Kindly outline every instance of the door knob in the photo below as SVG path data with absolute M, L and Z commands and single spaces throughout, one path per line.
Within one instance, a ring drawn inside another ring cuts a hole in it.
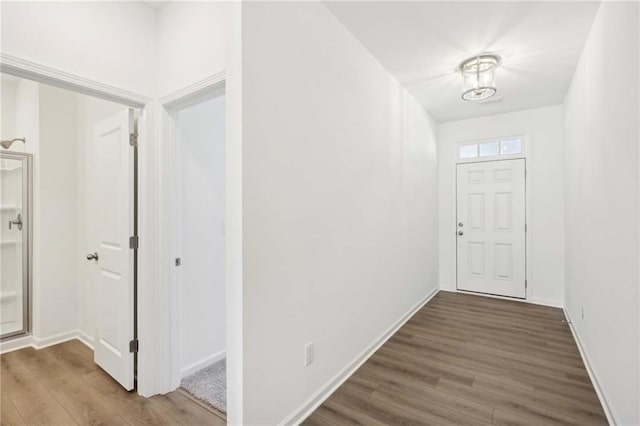
M 463 235 L 463 231 L 458 231 L 458 235 L 461 236 Z
M 97 252 L 93 253 L 91 253 L 86 256 L 87 260 L 93 260 L 98 261 L 99 257 Z
M 459 222 L 458 225 L 459 227 L 463 227 L 463 223 L 461 222 Z

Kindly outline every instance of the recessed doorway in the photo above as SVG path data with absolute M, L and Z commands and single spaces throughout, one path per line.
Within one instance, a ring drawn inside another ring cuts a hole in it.
M 457 289 L 466 291 L 526 299 L 526 210 L 525 159 L 511 159 L 457 164 L 456 173 L 457 184 L 456 219 Z
M 173 314 L 177 321 L 177 335 L 173 343 L 176 362 L 174 366 L 181 393 L 200 402 L 224 419 L 226 415 L 226 336 L 225 221 L 226 103 L 224 87 L 220 86 L 173 105 L 168 110 L 172 129 L 170 133 L 173 144 L 173 216 L 172 237 L 174 295 L 178 298 Z

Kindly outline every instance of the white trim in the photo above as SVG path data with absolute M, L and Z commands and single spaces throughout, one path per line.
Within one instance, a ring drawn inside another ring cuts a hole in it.
M 0 343 L 0 354 L 3 354 L 29 347 L 39 350 L 48 347 L 76 339 L 80 341 L 93 350 L 93 339 L 81 330 L 73 330 L 42 338 L 32 335 L 23 336 L 5 341 Z
M 195 97 L 206 94 L 213 90 L 216 90 L 219 86 L 224 90 L 225 76 L 225 71 L 220 72 L 215 74 L 176 91 L 164 96 L 159 99 L 160 104 L 167 108 L 173 108 L 177 104 L 189 98 Z
M 190 365 L 182 369 L 181 370 L 181 377 L 182 379 L 205 368 L 210 366 L 223 359 L 226 357 L 226 351 L 223 350 L 219 352 L 209 356 Z
M 0 354 L 2 354 L 22 349 L 28 347 L 33 347 L 33 335 L 23 336 L 14 338 L 4 341 L 0 342 Z
M 461 290 L 457 290 L 454 286 L 454 288 L 447 286 L 441 285 L 440 290 L 453 293 L 457 293 L 473 295 L 483 297 L 505 300 L 538 305 L 564 309 L 564 306 L 562 302 L 548 299 L 538 298 L 534 297 L 529 299 L 523 299 L 483 293 Z
M 457 291 L 457 239 L 456 234 L 457 228 L 455 224 L 457 223 L 457 166 L 460 164 L 485 162 L 520 159 L 525 159 L 525 224 L 527 228 L 525 234 L 525 279 L 527 282 L 525 294 L 525 298 L 520 300 L 532 303 L 543 304 L 530 301 L 531 297 L 532 289 L 535 284 L 533 276 L 532 247 L 532 242 L 535 229 L 532 220 L 532 205 L 531 201 L 532 193 L 532 186 L 531 179 L 533 167 L 531 159 L 531 148 L 533 136 L 528 132 L 510 136 L 505 136 L 475 140 L 477 143 L 494 140 L 502 140 L 510 138 L 520 138 L 523 144 L 523 148 L 521 154 L 508 155 L 501 158 L 495 157 L 487 157 L 467 159 L 459 159 L 457 155 L 457 146 L 475 142 L 471 141 L 465 142 L 457 142 L 454 144 L 453 163 L 450 170 L 453 177 L 453 195 L 452 199 L 453 223 L 454 228 L 450 236 L 453 240 L 452 250 L 453 256 L 453 265 L 452 265 L 454 281 L 453 289 Z M 506 298 L 510 300 L 517 300 L 510 298 Z
M 41 338 L 36 336 L 32 336 L 33 340 L 33 347 L 36 349 L 41 349 L 58 344 L 72 340 L 78 338 L 78 330 L 71 331 L 60 333 L 52 336 Z
M 177 201 L 179 192 L 176 178 L 177 168 L 176 160 L 178 151 L 175 135 L 175 127 L 176 111 L 209 99 L 226 94 L 226 73 L 222 71 L 159 99 L 158 104 L 158 127 L 159 167 L 162 172 L 158 180 L 159 234 L 158 248 L 161 268 L 158 290 L 158 318 L 155 324 L 159 338 L 160 346 L 156 349 L 161 355 L 157 356 L 156 376 L 159 380 L 155 392 L 164 393 L 177 389 L 184 375 L 179 358 L 180 329 L 179 324 L 179 298 L 180 278 L 177 270 L 173 265 L 173 259 L 179 256 L 179 231 L 175 224 L 179 222 L 180 212 Z M 235 334 L 228 309 L 225 320 L 226 335 Z M 234 374 L 235 363 L 227 363 L 227 375 Z M 225 229 L 227 242 L 231 231 Z M 234 399 L 234 395 L 228 395 L 228 403 Z M 225 228 L 232 223 L 225 219 Z M 227 281 L 226 287 L 227 293 L 230 285 Z M 228 113 L 225 122 L 229 122 Z M 229 144 L 228 135 L 225 144 Z
M 565 307 L 563 310 L 566 318 L 582 359 L 597 395 L 610 425 L 614 425 L 618 424 L 615 419 L 608 403 L 607 402 L 604 392 L 600 385 L 594 370 L 590 362 L 585 349 L 580 339 L 577 331 L 573 325 L 573 321 L 568 311 Z
M 78 334 L 77 338 L 88 347 L 94 350 L 94 338 L 83 331 L 82 330 L 78 330 Z
M 132 107 L 141 108 L 151 100 L 148 97 L 73 74 L 56 69 L 5 53 L 0 53 L 0 71 L 19 77 L 29 79 L 89 95 L 105 99 Z
M 424 298 L 411 308 L 375 340 L 362 352 L 341 371 L 319 389 L 304 403 L 278 424 L 285 425 L 297 425 L 301 423 L 333 393 L 392 336 L 418 311 L 434 297 L 441 289 L 435 288 Z
M 554 300 L 535 297 L 531 297 L 530 299 L 526 301 L 528 303 L 546 306 L 564 309 L 564 303 L 560 301 Z

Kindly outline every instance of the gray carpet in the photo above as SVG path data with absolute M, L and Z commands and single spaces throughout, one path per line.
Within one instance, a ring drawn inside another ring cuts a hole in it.
M 198 399 L 210 405 L 220 411 L 226 414 L 226 359 L 222 359 L 208 367 L 193 374 L 183 379 L 181 383 L 182 388 Z

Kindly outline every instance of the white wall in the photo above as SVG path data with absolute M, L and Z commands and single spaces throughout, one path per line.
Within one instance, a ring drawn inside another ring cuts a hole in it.
M 456 143 L 506 136 L 527 135 L 528 151 L 527 156 L 528 204 L 528 263 L 527 267 L 528 283 L 527 301 L 563 307 L 564 295 L 564 269 L 563 174 L 563 114 L 562 105 L 443 123 L 438 125 L 439 209 L 439 263 L 440 287 L 451 292 L 456 290 L 455 211 L 455 163 L 457 158 Z
M 157 61 L 158 85 L 158 94 L 160 98 L 189 86 L 226 69 L 226 57 L 229 44 L 229 27 L 232 22 L 230 17 L 233 5 L 229 2 L 170 2 L 158 12 L 158 57 Z
M 156 12 L 140 2 L 2 2 L 1 27 L 2 52 L 101 82 L 144 95 L 153 96 L 156 88 Z
M 321 3 L 243 3 L 243 63 L 244 301 L 244 424 L 276 424 L 300 408 L 399 319 L 437 287 L 437 187 L 435 123 L 421 107 Z M 315 341 L 315 362 L 304 368 L 304 346 L 311 341 Z
M 638 156 L 640 109 L 639 104 L 639 4 L 604 2 L 600 7 L 565 101 L 565 167 L 566 196 L 565 213 L 566 239 L 566 306 L 590 364 L 614 417 L 615 424 L 627 425 L 640 424 L 638 379 L 639 375 L 639 259 Z
M 13 79 L 9 80 L 2 76 L 0 90 L 1 105 L 0 112 L 1 115 L 0 120 L 0 136 L 2 140 L 11 139 L 15 137 L 20 137 L 15 135 L 16 127 L 16 111 L 17 81 Z
M 224 248 L 225 178 L 225 97 L 222 95 L 177 112 L 177 142 L 180 159 L 179 164 L 180 173 L 178 186 L 181 215 L 180 221 L 181 247 L 178 253 L 182 265 L 178 268 L 180 293 L 180 367 L 184 375 L 193 372 L 194 368 L 201 368 L 225 355 L 225 257 Z
M 34 207 L 38 212 L 39 220 L 33 225 L 36 231 L 35 238 L 38 242 L 34 255 L 36 267 L 34 271 L 34 296 L 37 300 L 39 323 L 33 334 L 42 338 L 77 329 L 78 296 L 77 287 L 77 248 L 78 222 L 77 209 L 78 197 L 77 186 L 78 174 L 77 170 L 76 95 L 70 92 L 44 85 L 39 85 L 40 112 L 39 116 L 40 134 L 38 152 L 34 159 L 34 164 L 39 174 L 39 188 L 34 197 Z

